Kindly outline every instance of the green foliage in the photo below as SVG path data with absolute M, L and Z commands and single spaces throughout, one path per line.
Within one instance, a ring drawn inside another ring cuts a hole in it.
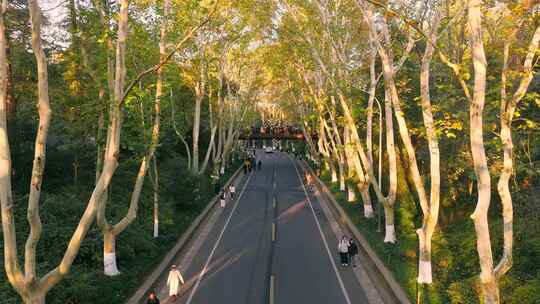
M 437 229 L 433 238 L 433 249 L 432 262 L 434 282 L 431 286 L 416 286 L 417 268 L 417 253 L 418 247 L 417 238 L 414 231 L 420 224 L 418 220 L 419 207 L 415 205 L 404 176 L 400 167 L 399 172 L 399 200 L 396 206 L 396 229 L 398 242 L 394 245 L 383 243 L 384 233 L 384 212 L 374 199 L 375 218 L 371 219 L 363 218 L 363 207 L 361 201 L 349 203 L 344 193 L 340 191 L 338 183 L 331 183 L 330 172 L 323 170 L 321 177 L 372 247 L 404 288 L 412 301 L 418 292 L 422 303 L 437 304 L 471 304 L 480 303 L 479 297 L 478 276 L 479 268 L 473 222 L 465 216 L 459 216 L 449 224 Z M 516 235 L 514 253 L 514 264 L 509 274 L 501 282 L 501 294 L 505 303 L 539 303 L 539 275 L 540 239 L 534 231 L 538 231 L 535 217 L 539 214 L 537 209 L 531 209 L 527 215 L 519 211 L 514 230 L 520 232 Z M 493 248 L 501 248 L 502 222 L 497 221 L 497 212 L 491 212 Z M 526 195 L 516 199 L 515 206 L 522 211 L 525 204 L 536 205 L 536 198 Z M 442 210 L 440 222 L 445 223 L 452 210 Z M 382 231 L 378 231 L 377 217 L 379 212 L 381 221 Z M 460 203 L 445 208 L 456 209 L 464 208 Z M 500 250 L 495 250 L 495 256 L 500 256 Z M 442 199 L 446 199 L 449 194 L 443 194 Z

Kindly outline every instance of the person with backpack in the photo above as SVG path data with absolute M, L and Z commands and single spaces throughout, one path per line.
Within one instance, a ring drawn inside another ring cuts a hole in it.
M 349 252 L 349 259 L 353 267 L 356 267 L 356 261 L 358 254 L 358 247 L 356 243 L 353 238 L 350 238 L 349 243 L 348 254 Z
M 349 262 L 348 260 L 349 254 L 349 241 L 346 236 L 343 236 L 341 240 L 339 241 L 338 246 L 338 251 L 339 253 L 342 266 L 348 266 Z

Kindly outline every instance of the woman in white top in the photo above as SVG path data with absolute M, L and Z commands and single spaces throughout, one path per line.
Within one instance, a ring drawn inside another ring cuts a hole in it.
M 340 241 L 339 240 L 338 247 L 338 251 L 340 255 L 341 261 L 342 266 L 348 266 L 348 259 L 349 253 L 348 255 L 349 245 L 349 241 L 347 237 L 345 236 L 344 235 Z
M 184 280 L 180 272 L 176 267 L 176 265 L 173 265 L 168 277 L 167 284 L 169 287 L 169 296 L 173 296 L 173 301 L 176 301 L 176 298 L 178 294 L 180 284 L 184 285 Z

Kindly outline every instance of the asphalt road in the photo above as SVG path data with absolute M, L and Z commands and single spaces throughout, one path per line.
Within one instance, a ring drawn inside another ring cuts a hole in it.
M 350 267 L 341 267 L 337 253 L 337 238 L 321 208 L 320 201 L 310 190 L 305 188 L 299 177 L 301 173 L 288 156 L 282 153 L 266 154 L 259 150 L 256 155 L 264 160 L 262 169 L 244 177 L 237 187 L 236 200 L 230 202 L 210 219 L 206 229 L 192 242 L 190 251 L 177 259 L 186 282 L 176 303 L 187 304 L 253 304 L 264 303 L 287 304 L 291 303 L 334 304 L 368 303 L 365 293 Z M 171 303 L 166 286 L 166 274 L 162 275 L 156 288 L 163 303 Z

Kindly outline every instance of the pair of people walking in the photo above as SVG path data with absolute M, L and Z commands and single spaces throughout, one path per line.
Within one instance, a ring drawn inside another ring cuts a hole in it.
M 221 208 L 224 208 L 226 205 L 227 200 L 227 196 L 224 190 L 221 190 L 219 194 L 220 204 Z M 234 199 L 236 190 L 235 186 L 232 184 L 231 184 L 228 189 L 229 197 L 230 195 L 231 200 Z
M 354 268 L 355 266 L 356 268 L 356 260 L 358 253 L 358 248 L 354 240 L 351 237 L 350 239 L 345 236 L 343 236 L 339 242 L 338 245 L 338 251 L 339 253 L 342 266 L 348 266 L 350 262 Z

